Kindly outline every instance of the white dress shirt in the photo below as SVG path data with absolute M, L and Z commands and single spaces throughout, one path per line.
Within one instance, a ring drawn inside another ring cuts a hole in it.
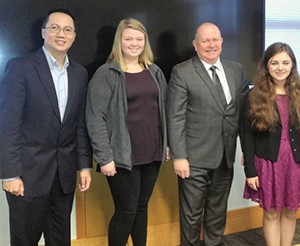
M 202 60 L 200 61 L 202 62 L 204 66 L 211 78 L 212 78 L 212 72 L 210 68 L 213 66 L 217 67 L 216 68 L 216 70 L 215 70 L 218 76 L 222 86 L 223 92 L 224 92 L 227 103 L 228 104 L 229 104 L 232 98 L 231 95 L 227 80 L 225 74 L 222 64 L 219 58 L 215 64 L 209 64 L 206 62 Z

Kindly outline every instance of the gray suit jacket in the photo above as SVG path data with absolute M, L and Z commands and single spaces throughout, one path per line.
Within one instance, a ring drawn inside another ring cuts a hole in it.
M 232 98 L 226 109 L 223 108 L 220 100 L 214 87 L 210 77 L 199 58 L 197 56 L 177 65 L 173 68 L 169 85 L 167 99 L 167 116 L 169 143 L 173 160 L 184 158 L 188 159 L 190 166 L 214 169 L 219 165 L 225 152 L 228 167 L 231 168 L 235 160 L 236 144 L 238 133 L 239 110 L 240 100 L 243 90 L 246 86 L 246 82 L 243 68 L 241 64 L 231 61 L 221 60 L 229 86 Z

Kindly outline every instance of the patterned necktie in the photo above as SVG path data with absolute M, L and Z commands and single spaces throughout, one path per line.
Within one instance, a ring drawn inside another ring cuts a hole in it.
M 211 66 L 210 70 L 212 71 L 212 79 L 217 92 L 224 108 L 224 110 L 227 106 L 227 103 L 223 89 L 220 81 L 218 76 L 216 72 L 217 67 L 215 66 Z

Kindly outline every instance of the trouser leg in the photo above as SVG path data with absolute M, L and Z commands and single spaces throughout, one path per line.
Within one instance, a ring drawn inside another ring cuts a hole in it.
M 139 170 L 135 170 L 129 171 L 118 167 L 116 175 L 111 177 L 107 177 L 108 182 L 112 196 L 115 208 L 115 211 L 110 221 L 108 232 L 108 236 L 109 246 L 125 246 L 131 231 L 135 216 L 138 204 L 140 191 L 140 174 Z
M 146 246 L 147 234 L 148 203 L 154 188 L 158 175 L 161 164 L 158 162 L 140 166 L 141 173 L 140 188 L 140 194 L 138 206 L 131 232 L 131 236 L 133 241 L 134 246 Z
M 230 192 L 233 176 L 233 169 L 228 169 L 226 164 L 224 160 L 218 168 L 213 170 L 211 174 L 211 180 L 208 186 L 206 202 L 203 221 L 203 229 L 204 239 L 205 245 L 210 246 L 216 246 L 223 245 L 223 236 L 226 224 L 226 217 L 227 211 L 228 197 Z
M 200 246 L 200 237 L 201 225 L 203 217 L 203 212 L 205 203 L 206 195 L 206 191 L 208 170 L 198 168 L 190 167 L 190 175 L 188 178 L 182 179 L 178 176 L 179 198 L 180 222 L 180 234 L 181 246 Z
M 74 197 L 74 192 L 67 194 L 64 193 L 61 187 L 59 180 L 57 175 L 54 181 L 49 197 L 48 202 L 47 221 L 47 225 L 44 233 L 45 241 L 46 246 L 69 246 L 71 243 L 70 226 L 71 228 L 70 222 L 70 218 Z
M 47 196 L 40 197 L 34 198 L 22 197 L 18 196 L 18 197 L 6 192 L 6 195 L 9 207 L 9 216 L 10 232 L 10 236 L 11 246 L 37 246 L 43 232 L 44 228 L 44 222 L 46 218 Z

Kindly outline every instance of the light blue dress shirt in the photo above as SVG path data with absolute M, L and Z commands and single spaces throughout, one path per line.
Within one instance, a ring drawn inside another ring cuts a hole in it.
M 64 64 L 61 70 L 58 63 L 55 59 L 47 50 L 44 46 L 42 48 L 46 57 L 51 73 L 53 80 L 55 88 L 58 101 L 58 105 L 60 114 L 61 122 L 63 121 L 65 111 L 67 103 L 68 95 L 68 77 L 67 68 L 69 65 L 69 60 L 67 54 L 66 56 Z

